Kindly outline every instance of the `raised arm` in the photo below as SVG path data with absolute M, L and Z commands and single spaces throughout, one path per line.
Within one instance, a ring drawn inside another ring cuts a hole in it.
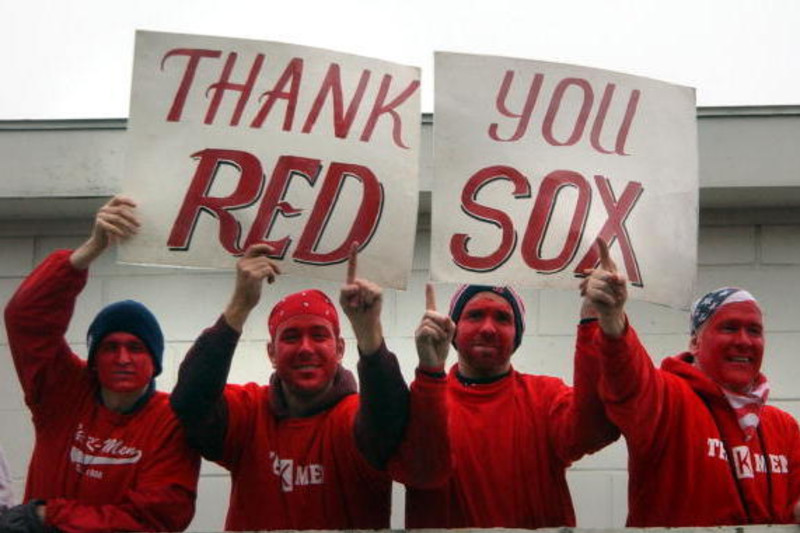
M 666 388 L 663 377 L 655 367 L 632 327 L 628 324 L 624 308 L 627 300 L 627 281 L 610 258 L 607 246 L 602 240 L 598 240 L 601 258 L 600 267 L 593 270 L 581 284 L 581 292 L 592 304 L 598 312 L 599 331 L 596 337 L 600 352 L 601 368 L 600 392 L 610 419 L 622 430 L 628 440 L 632 440 L 648 449 L 655 441 L 659 424 L 663 422 Z
M 353 429 L 356 445 L 363 456 L 375 469 L 384 470 L 388 460 L 394 453 L 402 437 L 408 417 L 408 388 L 402 376 L 397 359 L 387 348 L 384 341 L 380 316 L 382 308 L 382 289 L 376 284 L 357 277 L 357 244 L 353 244 L 350 251 L 346 278 L 340 292 L 340 304 L 352 327 L 357 341 L 359 355 L 358 370 L 360 386 L 360 404 Z
M 560 456 L 565 463 L 570 463 L 579 459 L 587 453 L 594 453 L 617 439 L 620 433 L 618 429 L 607 416 L 598 388 L 601 377 L 601 359 L 600 348 L 596 338 L 599 328 L 595 310 L 585 298 L 581 310 L 581 321 L 577 328 L 573 367 L 573 386 L 570 393 L 557 395 L 558 400 L 553 405 L 550 415 L 550 420 L 554 427 L 554 442 Z
M 415 379 L 411 386 L 411 396 L 409 422 L 404 439 L 392 463 L 391 473 L 395 480 L 415 488 L 425 489 L 434 488 L 445 483 L 452 471 L 447 404 L 447 384 L 445 365 L 455 332 L 455 325 L 449 316 L 437 312 L 435 289 L 429 282 L 426 286 L 426 305 L 423 317 L 415 333 L 415 342 L 419 360 Z
M 260 299 L 264 281 L 272 284 L 280 272 L 278 265 L 267 256 L 272 249 L 266 244 L 256 244 L 249 247 L 242 258 L 237 262 L 235 287 L 230 301 L 221 316 L 213 326 L 203 331 L 188 352 L 180 368 L 178 381 L 171 395 L 171 405 L 186 432 L 189 444 L 209 460 L 218 460 L 222 458 L 224 441 L 228 425 L 228 411 L 223 394 L 233 356 L 244 325 L 249 315 Z
M 46 258 L 23 282 L 7 305 L 5 311 L 5 323 L 9 340 L 10 349 L 25 396 L 26 403 L 32 408 L 41 406 L 43 392 L 65 384 L 69 370 L 81 366 L 79 359 L 73 354 L 64 338 L 73 314 L 76 299 L 86 284 L 88 266 L 107 249 L 112 242 L 126 240 L 138 231 L 139 223 L 135 215 L 135 203 L 129 197 L 115 196 L 97 211 L 90 237 L 75 251 L 57 251 Z

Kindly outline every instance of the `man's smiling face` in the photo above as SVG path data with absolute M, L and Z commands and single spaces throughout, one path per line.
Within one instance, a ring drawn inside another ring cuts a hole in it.
M 755 383 L 760 371 L 764 349 L 763 323 L 761 311 L 754 302 L 748 301 L 728 304 L 720 308 L 716 312 L 692 339 L 691 349 L 697 360 L 699 367 L 714 381 L 726 389 L 740 393 L 749 391 Z
M 313 395 L 323 391 L 331 384 L 343 355 L 344 346 L 342 340 L 336 336 L 331 322 L 321 317 L 312 315 L 299 315 L 282 322 L 277 328 L 275 338 L 269 345 L 269 355 L 278 375 L 290 391 L 299 395 Z

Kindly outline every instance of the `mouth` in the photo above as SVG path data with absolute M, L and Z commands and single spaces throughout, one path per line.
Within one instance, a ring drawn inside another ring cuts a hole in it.
M 744 356 L 732 356 L 727 358 L 728 361 L 732 363 L 741 364 L 751 364 L 752 362 L 752 358 Z
M 311 364 L 306 364 L 302 365 L 294 366 L 294 370 L 302 371 L 313 370 L 320 368 L 320 366 L 319 365 Z

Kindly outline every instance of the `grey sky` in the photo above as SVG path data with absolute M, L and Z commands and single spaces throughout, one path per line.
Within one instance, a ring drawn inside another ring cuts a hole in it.
M 698 105 L 800 105 L 800 2 L 793 0 L 560 0 L 280 0 L 0 0 L 0 63 L 3 67 L 3 81 L 0 85 L 0 119 L 99 118 L 127 116 L 135 28 L 278 41 L 328 48 L 423 67 L 423 111 L 433 111 L 433 52 L 437 50 L 498 55 L 578 64 L 647 76 L 697 88 Z

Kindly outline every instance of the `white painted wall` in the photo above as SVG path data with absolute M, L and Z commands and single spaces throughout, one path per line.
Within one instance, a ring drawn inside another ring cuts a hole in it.
M 772 402 L 800 417 L 800 366 L 796 353 L 800 332 L 795 305 L 800 295 L 800 217 L 793 221 L 757 212 L 744 217 L 734 211 L 710 214 L 711 223 L 700 228 L 699 292 L 729 284 L 742 285 L 753 292 L 766 310 L 767 348 L 764 371 L 772 379 Z M 160 319 L 168 341 L 163 374 L 157 382 L 160 390 L 172 390 L 179 362 L 197 333 L 214 321 L 226 303 L 233 283 L 231 273 L 209 273 L 116 265 L 109 254 L 94 266 L 89 284 L 82 295 L 68 337 L 78 352 L 85 353 L 84 337 L 87 326 L 99 308 L 120 298 L 135 297 L 150 307 Z M 577 293 L 527 290 L 523 292 L 529 312 L 526 337 L 513 362 L 521 371 L 555 375 L 571 381 L 572 350 L 578 305 Z M 626 454 L 623 443 L 619 443 L 576 464 L 568 475 L 576 505 L 579 527 L 622 527 L 626 513 Z M 78 245 L 91 224 L 88 220 L 30 221 L 0 221 L 0 303 L 5 303 L 24 275 L 51 250 Z M 428 231 L 423 227 L 419 232 L 411 286 L 407 292 L 387 291 L 384 319 L 388 344 L 398 353 L 406 378 L 411 379 L 416 358 L 413 348 L 413 330 L 424 306 L 423 291 L 428 265 Z M 8 352 L 5 330 L 0 335 L 0 441 L 8 456 L 18 497 L 23 493 L 23 480 L 32 443 L 32 430 Z M 285 277 L 272 287 L 247 326 L 231 372 L 230 382 L 266 381 L 269 370 L 264 353 L 266 313 L 279 296 L 312 284 L 308 280 Z M 681 351 L 687 342 L 685 313 L 642 303 L 630 304 L 631 319 L 657 359 Z M 201 476 L 198 513 L 190 529 L 197 531 L 221 530 L 227 505 L 229 482 L 225 471 L 206 463 Z M 393 527 L 402 527 L 402 490 L 397 488 Z M 351 341 L 345 365 L 354 368 L 355 354 Z M 334 283 L 312 283 L 333 294 L 338 290 Z M 443 303 L 449 297 L 453 287 L 443 287 L 439 294 Z M 766 221 L 759 223 L 740 220 L 756 216 Z M 345 328 L 346 339 L 352 339 L 352 333 Z
M 754 109 L 700 111 L 699 129 L 701 185 L 701 216 L 698 293 L 725 285 L 742 285 L 753 292 L 766 310 L 767 348 L 764 371 L 772 381 L 772 402 L 800 418 L 800 366 L 795 350 L 800 343 L 800 323 L 796 306 L 800 299 L 800 154 L 796 148 L 800 130 L 800 108 Z M 92 212 L 118 188 L 124 142 L 124 121 L 51 123 L 0 123 L 0 305 L 4 305 L 24 276 L 51 250 L 78 245 L 90 229 Z M 68 338 L 78 352 L 85 353 L 84 336 L 90 320 L 103 305 L 128 296 L 143 301 L 159 316 L 168 342 L 159 389 L 172 390 L 178 365 L 193 339 L 219 316 L 232 288 L 232 274 L 116 265 L 109 254 L 94 266 L 89 284 L 81 296 Z M 528 290 L 523 292 L 529 312 L 526 337 L 513 362 L 521 371 L 555 375 L 571 382 L 572 350 L 578 305 L 576 293 Z M 626 452 L 621 442 L 573 466 L 569 478 L 581 527 L 603 528 L 623 526 L 626 513 Z M 423 213 L 418 234 L 413 274 L 408 292 L 387 292 L 384 319 L 389 346 L 399 355 L 406 378 L 411 379 L 416 359 L 413 347 L 413 331 L 423 308 L 423 288 L 428 276 L 429 234 Z M 6 451 L 15 480 L 15 495 L 21 497 L 32 440 L 31 425 L 10 359 L 4 327 L 0 333 L 0 442 Z M 264 352 L 267 309 L 282 295 L 312 285 L 308 280 L 287 277 L 271 288 L 245 330 L 231 374 L 230 382 L 266 381 L 269 370 Z M 657 359 L 681 351 L 687 343 L 686 313 L 642 303 L 630 304 L 630 318 Z M 194 531 L 221 530 L 227 505 L 229 484 L 226 472 L 210 464 L 204 464 Z M 424 121 L 420 188 L 429 191 L 431 176 L 431 121 Z M 402 489 L 396 491 L 393 527 L 402 527 Z M 337 284 L 314 282 L 314 286 L 335 294 Z M 429 192 L 421 194 L 421 213 L 429 211 Z M 356 354 L 350 345 L 345 364 L 353 369 Z M 441 305 L 448 300 L 453 287 L 440 288 Z

